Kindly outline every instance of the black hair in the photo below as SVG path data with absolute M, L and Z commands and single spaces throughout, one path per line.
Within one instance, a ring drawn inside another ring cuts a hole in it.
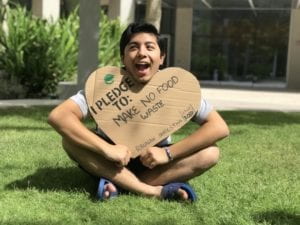
M 122 34 L 120 41 L 119 48 L 120 46 L 120 53 L 121 57 L 124 56 L 124 53 L 126 45 L 129 43 L 133 35 L 137 33 L 148 33 L 153 34 L 156 36 L 157 40 L 157 42 L 161 51 L 161 55 L 165 54 L 166 53 L 163 41 L 162 40 L 158 31 L 154 25 L 147 23 L 132 23 L 128 25 L 128 26 L 124 31 Z

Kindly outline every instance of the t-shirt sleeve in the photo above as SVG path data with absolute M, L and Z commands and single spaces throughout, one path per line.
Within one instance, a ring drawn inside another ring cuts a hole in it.
M 83 115 L 83 118 L 85 118 L 89 115 L 87 102 L 85 96 L 83 89 L 82 91 L 81 89 L 78 93 L 70 97 L 70 99 L 74 101 L 79 107 Z
M 200 106 L 196 114 L 195 115 L 192 119 L 192 121 L 197 122 L 195 123 L 201 124 L 206 120 L 208 115 L 213 109 L 212 105 L 207 101 L 206 100 L 201 98 L 201 101 Z

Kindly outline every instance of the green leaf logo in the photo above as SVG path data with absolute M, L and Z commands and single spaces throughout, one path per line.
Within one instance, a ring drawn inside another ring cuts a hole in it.
M 114 81 L 114 75 L 112 74 L 107 74 L 104 76 L 104 80 L 105 84 L 112 84 Z

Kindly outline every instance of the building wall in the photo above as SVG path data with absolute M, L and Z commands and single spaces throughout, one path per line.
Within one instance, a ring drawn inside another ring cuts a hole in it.
M 191 62 L 191 55 L 192 37 L 192 33 L 193 9 L 189 7 L 181 7 L 176 9 L 176 18 L 175 45 L 174 66 L 179 67 L 181 67 L 187 70 L 190 70 Z
M 175 7 L 175 17 L 170 20 L 175 21 L 175 33 L 171 34 L 165 33 L 171 37 L 171 44 L 172 48 L 170 58 L 171 66 L 179 66 L 189 70 L 193 69 L 193 65 L 190 64 L 193 60 L 192 54 L 195 53 L 195 49 L 192 36 L 193 32 L 198 32 L 194 30 L 193 17 L 195 17 L 194 9 L 202 2 L 189 0 L 181 1 L 169 1 L 165 0 L 163 5 L 171 5 Z M 288 88 L 293 88 L 300 89 L 300 70 L 298 60 L 300 56 L 299 50 L 300 46 L 299 34 L 300 24 L 299 9 L 294 9 L 286 8 L 286 10 L 291 10 L 291 17 L 289 43 L 287 64 L 286 69 L 286 74 L 283 74 Z M 136 1 L 132 0 L 102 0 L 100 4 L 108 4 L 108 12 L 112 19 L 113 18 L 120 17 L 124 24 L 134 21 L 134 18 Z M 59 4 L 60 0 L 53 0 L 49 1 L 45 0 L 32 0 L 32 10 L 37 15 L 48 18 L 58 17 L 59 13 Z M 278 68 L 277 63 L 285 63 L 275 51 L 272 60 L 270 63 L 269 79 L 278 80 L 278 75 L 274 73 L 274 70 L 278 72 Z M 248 59 L 244 57 L 248 50 L 242 54 L 240 58 L 244 60 L 244 65 L 253 66 L 252 62 L 247 63 Z M 222 51 L 229 52 L 230 50 L 229 46 L 225 41 L 222 46 Z M 80 1 L 70 0 L 65 0 L 64 2 L 74 3 Z M 227 71 L 225 78 L 232 78 L 231 74 Z M 210 49 L 214 50 L 211 39 L 209 40 Z M 213 79 L 213 70 L 210 70 L 210 79 Z M 256 17 L 258 13 L 250 10 L 250 11 Z M 234 63 L 228 62 L 229 66 L 234 66 Z M 203 55 L 203 52 L 197 52 L 198 55 Z M 247 72 L 248 67 L 242 69 Z M 282 3 L 288 5 L 287 2 L 281 1 Z M 295 2 L 299 5 L 299 1 L 295 1 Z M 249 52 L 254 49 L 249 48 Z M 209 54 L 214 53 L 211 50 Z M 212 62 L 208 62 L 207 64 L 212 64 Z M 226 25 L 225 21 L 222 25 Z M 213 26 L 211 30 L 215 30 Z M 248 32 L 244 32 L 245 35 Z M 26 1 L 28 6 L 28 1 Z
M 287 87 L 291 89 L 300 89 L 300 10 L 299 8 L 297 9 L 292 9 L 291 14 L 290 26 L 289 41 L 288 59 L 287 64 Z

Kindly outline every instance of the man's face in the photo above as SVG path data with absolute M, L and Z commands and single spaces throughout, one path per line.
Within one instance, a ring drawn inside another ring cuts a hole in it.
M 135 80 L 141 83 L 147 83 L 159 69 L 159 66 L 163 64 L 164 59 L 164 55 L 161 55 L 161 51 L 157 42 L 157 39 L 155 35 L 150 33 L 137 33 L 132 36 L 130 42 L 126 46 L 124 51 L 124 55 L 122 61 L 125 66 L 126 70 L 132 75 Z

